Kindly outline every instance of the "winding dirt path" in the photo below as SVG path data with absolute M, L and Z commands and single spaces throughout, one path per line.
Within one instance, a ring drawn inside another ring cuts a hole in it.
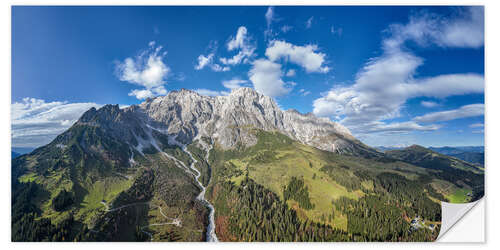
M 172 218 L 167 216 L 163 213 L 162 208 L 161 206 L 152 205 L 148 202 L 143 202 L 133 203 L 110 209 L 108 204 L 105 202 L 101 201 L 101 205 L 102 204 L 105 206 L 106 210 L 104 211 L 108 212 L 112 212 L 128 207 L 139 205 L 151 205 L 150 207 L 153 208 L 158 208 L 160 213 L 165 219 L 170 220 L 172 221 L 168 222 L 160 223 L 155 223 L 140 227 L 141 231 L 142 232 L 146 234 L 150 237 L 151 241 L 153 241 L 153 236 L 150 232 L 143 230 L 152 226 L 153 226 L 174 225 L 178 227 L 182 227 L 182 223 L 181 219 L 177 218 Z

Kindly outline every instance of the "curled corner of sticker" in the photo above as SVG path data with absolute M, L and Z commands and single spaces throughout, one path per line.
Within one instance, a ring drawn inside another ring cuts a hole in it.
M 474 207 L 482 200 L 484 199 L 484 197 L 474 202 L 457 204 L 455 203 L 441 202 L 441 208 L 442 214 L 441 227 L 440 232 L 437 238 L 439 242 L 443 235 L 444 235 L 462 218 Z

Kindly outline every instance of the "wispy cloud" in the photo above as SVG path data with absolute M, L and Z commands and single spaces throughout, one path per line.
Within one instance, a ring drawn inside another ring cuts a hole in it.
M 408 122 L 395 122 L 391 123 L 377 122 L 372 122 L 374 123 L 368 125 L 366 131 L 371 132 L 394 132 L 398 133 L 398 132 L 421 131 L 433 131 L 438 129 L 441 127 L 438 125 L 433 125 L 435 124 L 427 125 L 421 125 L 415 122 L 411 121 L 406 121 Z
M 427 123 L 446 121 L 458 119 L 463 118 L 474 117 L 484 115 L 484 104 L 472 104 L 466 105 L 461 107 L 457 109 L 437 112 L 429 113 L 422 116 L 418 116 L 413 119 L 418 122 Z
M 29 98 L 25 98 L 20 102 L 16 102 L 11 105 L 12 117 L 12 129 L 11 133 L 12 137 L 12 146 L 21 147 L 38 147 L 47 144 L 57 136 L 68 128 L 86 111 L 92 107 L 100 107 L 101 105 L 94 103 L 73 103 L 54 101 L 56 102 L 47 102 L 41 99 Z
M 431 114 L 395 125 L 387 124 L 383 121 L 399 117 L 401 110 L 408 99 L 418 97 L 446 98 L 450 96 L 477 93 L 484 93 L 484 76 L 477 74 L 451 74 L 422 78 L 417 78 L 415 72 L 425 61 L 421 58 L 416 56 L 403 46 L 405 41 L 412 39 L 417 40 L 418 44 L 425 45 L 420 37 L 429 23 L 417 23 L 414 18 L 410 18 L 409 24 L 403 25 L 392 25 L 390 31 L 392 35 L 383 40 L 383 55 L 370 59 L 357 74 L 354 84 L 348 87 L 336 86 L 313 102 L 313 111 L 316 115 L 334 117 L 350 128 L 352 132 L 363 133 L 382 130 L 388 127 L 390 128 L 403 126 L 413 130 L 436 129 L 433 125 L 422 126 L 415 122 L 430 122 L 451 119 L 451 116 L 442 117 L 437 114 Z M 461 17 L 444 23 L 455 27 L 455 23 L 459 23 L 468 17 Z M 431 102 L 423 102 L 422 105 L 432 106 Z M 451 42 L 445 43 L 440 41 L 440 44 L 452 46 Z M 443 30 L 448 30 L 447 26 L 439 26 Z
M 195 89 L 194 91 L 201 95 L 210 96 L 224 96 L 229 94 L 229 92 L 225 91 L 218 91 L 206 89 Z
M 212 71 L 217 72 L 223 72 L 228 71 L 231 69 L 230 68 L 226 66 L 222 66 L 216 63 L 214 63 L 214 53 L 211 53 L 206 56 L 204 55 L 199 55 L 199 57 L 197 59 L 198 62 L 196 66 L 195 64 L 195 70 L 201 70 L 206 67 L 210 68 Z
M 309 91 L 304 90 L 306 89 L 300 89 L 299 92 L 301 95 L 306 96 L 310 94 L 312 93 Z
M 284 33 L 287 33 L 293 29 L 293 26 L 287 25 L 285 25 L 281 27 L 281 31 Z
M 330 33 L 334 35 L 341 36 L 343 31 L 344 30 L 340 27 L 335 27 L 333 24 L 330 28 Z
M 482 123 L 475 123 L 468 126 L 471 128 L 475 128 L 484 127 L 484 124 Z
M 222 81 L 222 85 L 228 90 L 221 90 L 223 91 L 206 89 L 202 88 L 198 89 L 193 90 L 201 95 L 210 96 L 224 96 L 229 94 L 230 90 L 238 88 L 245 87 L 248 85 L 248 80 L 244 80 L 237 77 L 234 78 L 229 80 L 226 80 Z
M 273 36 L 272 24 L 274 20 L 276 20 L 275 16 L 274 7 L 270 6 L 267 10 L 265 14 L 266 25 L 266 30 L 264 31 L 264 35 L 265 39 L 266 39 Z
M 235 50 L 239 52 L 231 58 L 220 58 L 220 63 L 227 65 L 236 65 L 242 63 L 248 63 L 255 55 L 256 46 L 252 43 L 246 27 L 240 26 L 237 31 L 236 35 L 233 37 L 231 37 L 227 44 L 227 51 L 233 51 Z
M 446 18 L 437 14 L 424 11 L 418 13 L 412 16 L 407 24 L 394 24 L 390 26 L 388 31 L 392 37 L 384 41 L 384 45 L 388 51 L 393 48 L 399 49 L 407 41 L 413 41 L 422 46 L 426 46 L 431 44 L 435 44 L 442 47 L 451 47 L 476 48 L 484 45 L 484 8 L 481 6 L 475 6 L 457 9 L 456 17 L 452 18 Z
M 431 108 L 439 106 L 439 104 L 435 102 L 431 101 L 421 101 L 421 105 L 427 108 Z
M 242 87 L 248 83 L 248 80 L 244 80 L 239 78 L 234 78 L 230 80 L 226 80 L 222 82 L 222 83 L 225 88 L 232 89 L 238 88 Z
M 313 23 L 314 17 L 315 16 L 312 16 L 306 21 L 305 26 L 306 24 L 306 29 L 307 29 L 311 28 Z
M 296 71 L 293 69 L 291 69 L 287 71 L 286 76 L 288 77 L 292 77 L 296 75 Z

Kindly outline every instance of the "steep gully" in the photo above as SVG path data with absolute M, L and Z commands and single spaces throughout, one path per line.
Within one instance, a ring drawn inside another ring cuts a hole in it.
M 192 162 L 190 166 L 191 169 L 196 172 L 195 179 L 202 190 L 198 196 L 197 199 L 203 202 L 209 209 L 209 223 L 207 229 L 206 236 L 206 240 L 209 242 L 218 242 L 218 239 L 215 232 L 215 224 L 214 219 L 215 209 L 211 203 L 205 198 L 206 188 L 199 180 L 199 178 L 201 175 L 200 171 L 195 168 L 194 165 L 198 162 L 187 149 L 188 148 L 184 145 L 181 149 L 188 154 L 192 160 Z M 211 145 L 210 148 L 207 149 L 206 160 L 208 162 L 209 153 L 211 149 Z
M 187 148 L 187 146 L 177 141 L 175 137 L 169 137 L 169 144 L 177 145 L 191 158 L 192 162 L 188 168 L 184 163 L 173 156 L 161 150 L 151 133 L 152 129 L 165 134 L 164 131 L 155 128 L 147 124 L 150 139 L 149 143 L 165 156 L 173 161 L 177 166 L 185 171 L 189 174 L 193 175 L 196 181 L 202 190 L 197 197 L 197 200 L 201 201 L 209 210 L 209 222 L 206 233 L 206 242 L 219 242 L 215 230 L 215 207 L 205 198 L 206 188 L 199 179 L 202 173 L 194 166 L 198 161 L 193 156 L 191 152 Z M 158 207 L 162 216 L 167 219 L 173 220 L 172 222 L 151 224 L 141 228 L 142 232 L 150 236 L 152 242 L 154 235 L 142 229 L 152 226 L 158 226 L 172 224 L 181 227 L 181 220 L 177 218 L 169 218 L 164 215 L 160 207 Z M 205 160 L 208 165 L 208 158 L 213 146 L 211 144 L 207 144 L 198 138 L 200 143 L 206 151 Z M 126 205 L 116 208 L 110 209 L 105 202 L 100 202 L 106 207 L 106 211 L 109 212 L 115 211 L 130 206 L 144 204 L 148 204 L 148 202 L 142 203 L 135 203 Z M 134 164 L 133 155 L 129 162 Z M 141 139 L 138 143 L 142 144 Z
M 202 190 L 197 197 L 209 210 L 209 223 L 207 227 L 206 238 L 206 242 L 218 242 L 217 236 L 215 232 L 215 209 L 213 205 L 205 198 L 206 188 L 199 179 L 202 173 L 197 169 L 196 170 L 195 164 L 198 162 L 187 148 L 187 145 L 181 143 L 176 140 L 176 137 L 169 137 L 169 144 L 173 144 L 178 146 L 191 158 L 192 162 L 189 167 L 189 168 L 181 161 L 163 151 L 159 147 L 151 134 L 151 130 L 155 130 L 162 133 L 166 134 L 165 132 L 148 125 L 150 132 L 151 143 L 158 151 L 163 153 L 167 157 L 173 160 L 177 166 L 189 173 L 193 175 L 196 181 Z M 210 152 L 212 148 L 211 144 L 207 145 L 199 138 L 197 138 L 206 151 L 205 159 L 208 165 L 208 160 Z

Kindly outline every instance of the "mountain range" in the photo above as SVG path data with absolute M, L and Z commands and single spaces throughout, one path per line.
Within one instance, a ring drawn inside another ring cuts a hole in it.
M 455 147 L 446 146 L 442 147 L 429 147 L 427 148 L 435 152 L 449 156 L 451 156 L 469 163 L 476 164 L 484 166 L 484 146 L 457 146 Z M 382 152 L 386 152 L 392 150 L 401 150 L 406 147 L 377 146 L 376 149 Z
M 429 149 L 439 153 L 457 158 L 470 163 L 477 164 L 484 166 L 484 146 L 461 146 L 459 147 L 429 147 Z
M 78 121 L 48 144 L 12 160 L 12 241 L 19 241 L 432 241 L 438 236 L 441 216 L 440 201 L 466 202 L 480 198 L 484 192 L 484 171 L 482 167 L 417 146 L 383 152 L 367 146 L 353 136 L 347 128 L 328 119 L 291 110 L 282 111 L 274 100 L 249 88 L 238 88 L 226 96 L 208 97 L 189 90 L 172 91 L 167 95 L 149 99 L 138 105 L 122 108 L 117 105 L 106 105 L 99 109 L 92 108 L 83 114 Z M 410 223 L 414 217 L 422 218 L 426 227 L 419 229 Z

